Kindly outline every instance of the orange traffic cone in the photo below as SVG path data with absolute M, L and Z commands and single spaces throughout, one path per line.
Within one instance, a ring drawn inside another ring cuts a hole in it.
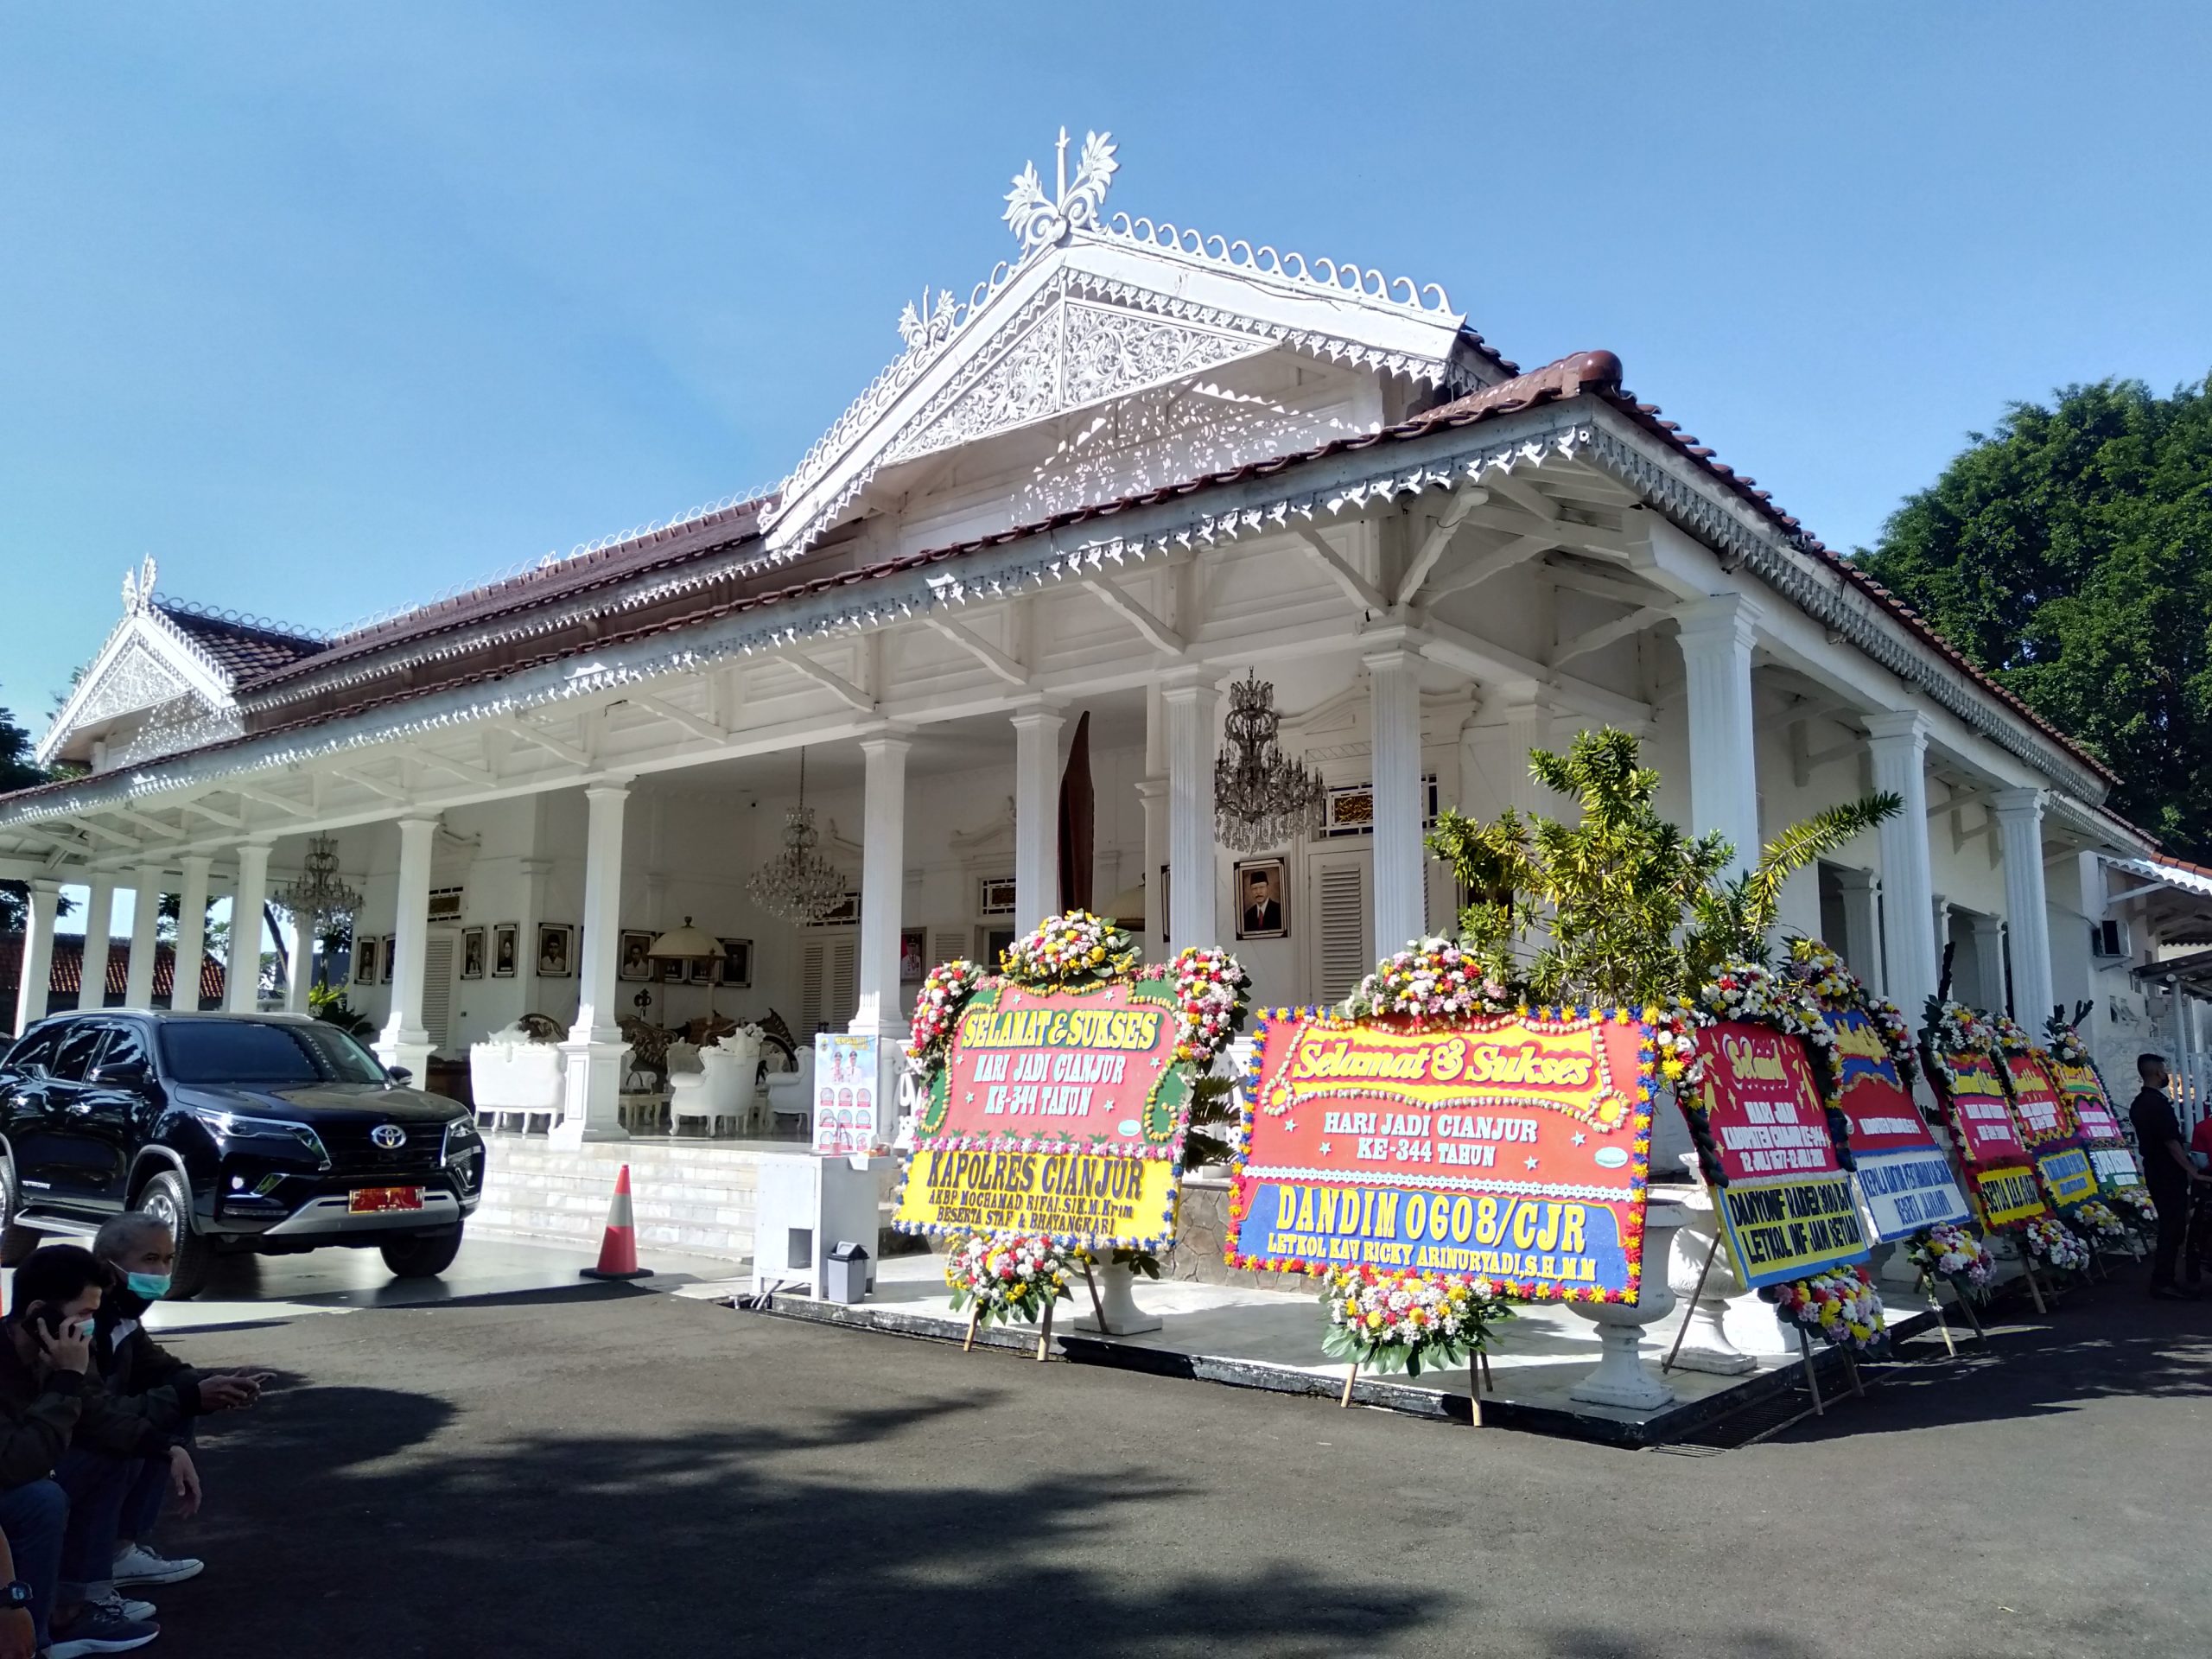
M 632 1280 L 651 1275 L 652 1270 L 641 1268 L 638 1264 L 629 1166 L 622 1166 L 612 1197 L 600 1255 L 596 1267 L 579 1270 L 582 1277 L 603 1280 Z

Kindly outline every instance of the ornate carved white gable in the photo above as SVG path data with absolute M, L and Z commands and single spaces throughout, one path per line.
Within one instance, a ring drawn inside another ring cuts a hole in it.
M 232 735 L 239 729 L 227 677 L 173 626 L 154 603 L 155 563 L 149 557 L 139 570 L 126 574 L 122 588 L 125 613 L 73 690 L 37 747 L 41 765 L 60 758 L 92 760 L 94 741 L 105 746 L 106 765 L 123 764 Z
M 1496 366 L 1462 340 L 1461 320 L 1439 287 L 1300 257 L 1117 214 L 1104 219 L 1100 206 L 1119 164 L 1104 135 L 1089 135 L 1071 184 L 1063 133 L 1058 197 L 1047 197 L 1033 168 L 1017 178 L 1005 217 L 1023 245 L 1020 257 L 978 285 L 963 305 L 943 290 L 906 308 L 899 327 L 906 348 L 817 442 L 782 484 L 763 524 L 771 557 L 794 557 L 852 512 L 880 471 L 1088 410 L 1112 410 L 1150 398 L 1153 427 L 1217 415 L 1255 442 L 1304 433 L 1296 418 L 1266 425 L 1231 397 L 1175 414 L 1172 392 L 1247 359 L 1284 350 L 1459 391 L 1496 378 Z M 1243 441 L 1198 448 L 1229 454 L 1228 465 L 1262 456 Z M 1065 483 L 1043 493 L 1072 505 L 1104 497 Z

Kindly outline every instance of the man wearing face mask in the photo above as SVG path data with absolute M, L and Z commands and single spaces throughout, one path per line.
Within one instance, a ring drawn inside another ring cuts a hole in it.
M 131 1650 L 156 1639 L 157 1625 L 121 1616 L 104 1605 L 114 1593 L 108 1578 L 121 1506 L 129 1485 L 125 1459 L 162 1455 L 180 1420 L 162 1401 L 128 1402 L 107 1393 L 92 1368 L 92 1319 L 100 1305 L 104 1272 L 90 1252 L 69 1244 L 37 1249 L 16 1269 L 11 1308 L 0 1325 L 0 1529 L 7 1532 L 21 1583 L 0 1587 L 0 1600 L 16 1601 L 31 1611 L 37 1641 L 52 1659 Z
M 140 1414 L 183 1420 L 163 1455 L 134 1459 L 130 1484 L 119 1519 L 111 1581 L 118 1592 L 125 1586 L 172 1584 L 196 1576 L 204 1567 L 197 1558 L 167 1558 L 153 1547 L 151 1537 L 167 1494 L 174 1489 L 184 1515 L 196 1512 L 202 1492 L 191 1452 L 191 1419 L 205 1413 L 244 1408 L 258 1401 L 262 1377 L 243 1374 L 201 1375 L 156 1343 L 142 1322 L 149 1306 L 168 1294 L 175 1255 L 174 1237 L 162 1222 L 140 1212 L 127 1212 L 106 1222 L 95 1239 L 92 1252 L 106 1273 L 106 1287 L 95 1321 L 92 1350 L 94 1365 L 111 1395 L 139 1404 Z M 148 1603 L 123 1600 L 118 1610 L 135 1614 Z

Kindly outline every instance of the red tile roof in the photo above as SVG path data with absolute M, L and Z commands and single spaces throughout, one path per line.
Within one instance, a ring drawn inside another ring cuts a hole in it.
M 49 982 L 50 994 L 78 998 L 82 996 L 84 941 L 77 936 L 57 935 L 54 942 Z M 16 990 L 20 984 L 23 940 L 22 933 L 0 934 L 0 994 L 11 1014 Z M 126 994 L 130 948 L 127 941 L 114 941 L 110 944 L 106 976 L 105 994 L 118 1000 Z M 166 942 L 157 945 L 153 993 L 156 1001 L 166 1001 L 174 995 L 175 946 Z M 213 956 L 203 956 L 200 980 L 200 1000 L 219 1000 L 224 993 L 224 966 Z
M 228 617 L 170 601 L 156 601 L 155 606 L 167 621 L 185 634 L 238 683 L 325 651 L 325 642 L 304 633 L 289 632 L 264 624 Z

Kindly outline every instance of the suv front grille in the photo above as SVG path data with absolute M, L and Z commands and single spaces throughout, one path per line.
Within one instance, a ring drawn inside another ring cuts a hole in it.
M 370 1137 L 375 1122 L 320 1126 L 318 1130 L 332 1160 L 333 1173 L 344 1178 L 428 1174 L 439 1169 L 444 1127 L 437 1124 L 404 1124 L 408 1138 L 400 1147 L 388 1149 L 376 1146 Z

